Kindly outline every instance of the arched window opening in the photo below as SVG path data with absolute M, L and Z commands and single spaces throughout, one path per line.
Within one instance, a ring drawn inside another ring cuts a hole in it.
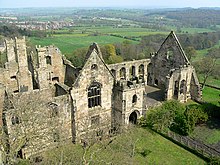
M 171 47 L 170 50 L 169 48 L 167 52 L 166 53 L 168 61 L 169 60 L 173 60 L 174 56 L 173 58 L 174 54 L 174 53 Z
M 179 86 L 179 82 L 177 81 L 175 81 L 175 82 L 174 86 L 175 84 L 174 89 L 174 97 L 177 98 L 178 96 Z
M 132 66 L 129 71 L 130 73 L 130 80 L 134 80 L 136 76 L 135 67 L 136 66 Z
M 181 93 L 185 94 L 186 92 L 187 87 L 186 86 L 186 81 L 184 80 L 182 80 L 180 86 L 180 94 L 183 94 Z
M 92 64 L 91 69 L 94 70 L 98 70 L 98 68 L 97 64 Z
M 158 86 L 158 79 L 155 79 L 155 85 Z
M 144 80 L 144 65 L 142 63 L 139 67 L 138 72 L 139 76 L 139 80 L 140 79 Z
M 132 103 L 136 103 L 137 101 L 137 95 L 135 94 L 134 96 L 133 94 Z
M 144 65 L 142 63 L 139 67 L 138 71 L 139 73 L 139 75 L 144 75 Z
M 92 83 L 88 89 L 88 107 L 90 108 L 98 106 L 101 106 L 101 85 L 98 83 Z
M 169 48 L 166 53 L 166 57 L 168 62 L 170 65 L 174 65 L 174 52 L 173 48 Z M 163 63 L 166 64 L 166 63 L 167 62 Z
M 120 69 L 120 79 L 126 79 L 126 69 L 124 67 Z
M 11 121 L 13 126 L 14 125 L 21 123 L 20 122 L 19 118 L 17 117 L 19 116 L 12 116 Z

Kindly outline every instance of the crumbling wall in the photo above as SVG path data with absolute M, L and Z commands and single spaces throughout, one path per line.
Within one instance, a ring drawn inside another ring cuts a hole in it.
M 116 80 L 134 80 L 134 79 L 138 80 L 142 82 L 146 82 L 147 80 L 147 67 L 150 62 L 150 60 L 149 59 L 145 59 L 143 60 L 137 60 L 125 62 L 114 64 L 112 64 L 108 65 L 109 70 L 110 69 Z
M 66 140 L 71 139 L 72 135 L 71 130 L 71 104 L 69 96 L 67 95 L 56 97 L 53 96 L 53 90 L 49 89 L 43 90 L 36 90 L 32 92 L 28 92 L 13 94 L 8 97 L 9 101 L 12 104 L 8 107 L 4 107 L 6 108 L 6 119 L 11 152 L 17 152 L 18 148 L 23 158 L 27 158 L 39 152 L 41 152 L 48 148 L 52 147 Z
M 65 73 L 65 66 L 63 63 L 62 55 L 59 50 L 59 49 L 53 46 L 42 47 L 38 46 L 40 47 L 37 47 L 38 61 L 37 76 L 37 77 L 39 84 L 40 89 L 48 88 L 51 85 L 49 84 L 53 84 L 57 82 L 64 83 Z

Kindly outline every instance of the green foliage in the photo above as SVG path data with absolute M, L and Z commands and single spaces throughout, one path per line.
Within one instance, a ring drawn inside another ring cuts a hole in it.
M 214 157 L 212 159 L 211 157 L 210 163 L 209 161 L 208 165 L 220 165 L 220 157 Z
M 202 124 L 206 122 L 207 122 L 208 118 L 208 114 L 205 110 L 201 105 L 194 104 L 192 105 L 187 105 L 187 106 L 183 114 L 180 114 L 175 117 L 174 121 L 175 121 L 171 128 L 171 130 L 172 130 L 179 133 L 180 134 L 184 135 L 188 135 L 192 133 L 195 128 L 196 125 Z
M 210 117 L 219 118 L 220 118 L 220 106 L 218 106 L 212 103 L 205 103 L 201 105 L 203 109 L 207 112 Z M 217 99 L 219 100 L 220 99 L 219 92 L 218 95 Z
M 0 67 L 4 67 L 4 65 L 7 61 L 7 59 L 6 52 L 2 52 L 2 54 L 0 51 Z
M 18 165 L 31 165 L 31 162 L 27 159 L 19 159 L 17 163 L 15 164 Z
M 106 45 L 102 47 L 101 46 L 101 51 L 104 59 L 107 64 L 111 64 L 123 62 L 123 58 L 120 56 L 116 55 L 116 51 L 115 46 L 111 44 L 108 44 Z
M 186 47 L 185 50 L 186 56 L 187 56 L 189 61 L 191 61 L 191 58 L 196 56 L 197 53 L 194 47 L 190 46 Z
M 157 131 L 161 132 L 165 132 L 169 129 L 183 135 L 189 135 L 194 129 L 196 125 L 204 123 L 208 120 L 208 113 L 206 113 L 204 108 L 202 106 L 198 105 L 189 105 L 186 107 L 182 104 L 177 101 L 169 101 L 165 102 L 159 107 L 154 108 L 150 110 L 149 111 L 146 116 L 146 119 L 142 118 L 140 120 L 140 125 L 144 127 L 148 126 Z
M 181 116 L 182 113 L 183 115 L 184 110 L 184 106 L 180 103 L 178 101 L 172 100 L 173 101 L 168 101 L 163 103 L 160 107 L 157 107 L 153 109 L 149 110 L 148 114 L 147 112 L 145 123 L 144 124 L 143 119 L 141 123 L 142 126 L 146 125 L 149 126 L 157 131 L 161 132 L 165 132 L 170 128 L 173 126 L 176 121 L 176 119 L 174 118 Z
M 85 61 L 85 57 L 88 50 L 87 48 L 82 48 L 75 50 L 71 56 L 69 54 L 67 57 L 72 63 L 74 66 L 79 67 L 83 67 L 83 65 Z
M 71 162 L 77 164 L 81 164 L 83 162 L 82 157 L 83 153 L 83 149 L 82 146 L 78 145 L 75 145 L 70 143 L 62 146 L 60 146 L 54 149 L 49 152 L 45 152 L 43 155 L 43 164 L 71 164 Z M 58 163 L 59 162 L 61 163 Z
M 43 37 L 46 37 L 46 33 L 43 31 L 31 31 L 26 29 L 22 29 L 12 25 L 0 25 L 0 34 L 4 36 L 5 37 L 15 37 L 24 36 L 41 37 L 39 38 Z

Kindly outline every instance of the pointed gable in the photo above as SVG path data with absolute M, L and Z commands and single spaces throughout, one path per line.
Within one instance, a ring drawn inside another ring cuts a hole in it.
M 86 79 L 90 82 L 95 81 L 107 81 L 111 79 L 112 82 L 114 78 L 114 77 L 112 73 L 107 66 L 104 61 L 102 57 L 102 54 L 99 47 L 96 43 L 93 43 L 89 48 L 89 49 L 86 55 L 86 60 L 84 65 L 75 83 L 74 82 L 74 86 L 78 86 L 81 81 L 82 83 L 83 79 Z M 104 80 L 101 80 L 102 79 Z
M 173 31 L 171 31 L 171 32 L 162 44 L 156 55 L 158 59 L 163 59 L 164 62 L 167 62 L 175 68 L 181 66 L 186 65 L 190 65 L 190 63 L 187 57 L 184 52 L 182 47 L 178 39 Z
M 102 54 L 100 49 L 97 43 L 92 43 L 94 44 L 91 44 L 88 51 L 86 55 L 86 62 L 90 56 L 94 50 L 98 56 L 103 60 Z

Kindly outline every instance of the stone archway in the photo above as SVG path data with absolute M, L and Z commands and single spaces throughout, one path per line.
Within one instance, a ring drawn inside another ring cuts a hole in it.
M 129 123 L 133 124 L 137 124 L 137 119 L 138 117 L 137 112 L 134 111 L 130 114 L 129 119 Z

